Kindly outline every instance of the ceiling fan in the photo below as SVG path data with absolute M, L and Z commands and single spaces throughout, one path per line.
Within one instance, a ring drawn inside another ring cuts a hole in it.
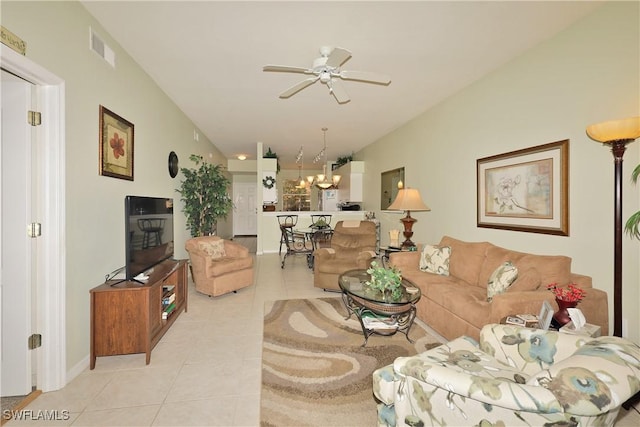
M 340 104 L 346 103 L 350 101 L 349 95 L 342 85 L 341 80 L 351 80 L 377 84 L 388 85 L 391 81 L 389 77 L 385 75 L 372 72 L 353 71 L 343 70 L 340 67 L 352 56 L 350 51 L 339 47 L 332 48 L 325 46 L 320 48 L 320 57 L 315 59 L 311 68 L 296 67 L 290 66 L 269 65 L 263 66 L 263 71 L 284 72 L 289 72 L 313 75 L 289 88 L 280 94 L 280 98 L 288 98 L 305 88 L 318 81 L 328 86 L 330 92 Z

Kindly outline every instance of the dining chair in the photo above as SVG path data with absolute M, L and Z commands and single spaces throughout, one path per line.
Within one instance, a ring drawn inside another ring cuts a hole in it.
M 284 227 L 283 226 L 292 230 L 296 226 L 298 219 L 298 215 L 290 214 L 284 214 L 282 215 L 277 215 L 278 222 L 280 227 Z M 280 256 L 282 252 L 282 248 L 286 243 L 284 239 L 284 236 L 281 231 L 279 254 Z

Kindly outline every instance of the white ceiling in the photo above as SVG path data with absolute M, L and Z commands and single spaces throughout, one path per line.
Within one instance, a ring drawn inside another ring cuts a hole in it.
M 216 1 L 82 1 L 88 10 L 228 159 L 246 153 L 251 160 L 256 158 L 256 141 L 278 153 L 282 167 L 293 167 L 300 146 L 304 146 L 304 161 L 307 166 L 322 147 L 322 128 L 327 127 L 327 152 L 329 160 L 351 154 L 386 134 L 532 47 L 551 37 L 602 4 L 597 2 L 523 1 L 442 1 L 353 1 L 226 2 Z M 383 73 L 391 77 L 391 85 L 385 86 L 345 80 L 343 85 L 352 99 L 349 103 L 339 105 L 319 81 L 286 100 L 278 97 L 281 92 L 309 76 L 303 74 L 263 72 L 262 67 L 267 64 L 310 67 L 321 46 L 338 46 L 350 50 L 354 56 L 343 65 L 342 69 Z

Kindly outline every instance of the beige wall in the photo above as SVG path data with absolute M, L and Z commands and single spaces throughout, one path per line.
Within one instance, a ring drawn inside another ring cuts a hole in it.
M 594 286 L 609 292 L 610 318 L 612 324 L 613 238 L 613 159 L 608 149 L 589 139 L 584 132 L 587 125 L 607 120 L 640 115 L 640 63 L 639 4 L 627 2 L 606 5 L 569 29 L 535 48 L 359 152 L 356 156 L 366 162 L 365 183 L 365 206 L 379 206 L 380 172 L 405 166 L 406 185 L 418 188 L 431 211 L 412 214 L 419 221 L 414 227 L 414 242 L 438 242 L 443 234 L 471 241 L 490 241 L 498 245 L 518 250 L 544 254 L 565 254 L 573 257 L 573 271 L 593 276 Z M 476 227 L 476 159 L 564 139 L 570 139 L 570 236 L 566 237 L 480 228 Z M 640 242 L 624 236 L 624 298 L 623 317 L 626 322 L 626 336 L 640 342 L 640 320 L 638 306 L 640 302 Z M 636 141 L 625 153 L 624 186 L 624 220 L 640 208 L 640 185 L 634 187 L 630 182 L 630 173 L 640 161 L 640 141 Z M 399 214 L 378 212 L 382 225 L 382 242 L 388 241 L 388 229 L 401 227 Z
M 67 369 L 71 370 L 89 356 L 89 290 L 103 282 L 106 274 L 122 266 L 125 262 L 124 245 L 124 197 L 128 194 L 169 197 L 174 197 L 177 214 L 175 226 L 176 257 L 185 258 L 184 241 L 188 236 L 178 194 L 174 190 L 179 186 L 182 174 L 173 179 L 168 175 L 167 158 L 172 149 L 179 155 L 180 167 L 190 167 L 189 154 L 198 154 L 215 163 L 227 163 L 220 152 L 200 133 L 199 143 L 193 139 L 194 125 L 91 17 L 79 2 L 10 2 L 2 1 L 2 25 L 26 41 L 28 58 L 65 80 L 66 94 L 66 247 Z M 100 176 L 98 172 L 98 109 L 101 104 L 135 124 L 134 182 Z M 90 25 L 116 53 L 115 70 L 87 47 Z

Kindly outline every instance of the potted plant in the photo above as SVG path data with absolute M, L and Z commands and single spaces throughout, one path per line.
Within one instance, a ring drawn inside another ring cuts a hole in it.
M 625 225 L 625 231 L 633 238 L 640 240 L 640 211 L 637 211 L 629 217 Z M 631 177 L 633 181 L 636 185 L 640 174 L 640 164 L 635 167 L 632 173 Z
M 263 155 L 263 158 L 272 158 L 276 159 L 276 173 L 278 173 L 280 172 L 280 168 L 279 159 L 277 153 L 273 152 L 271 149 L 271 147 L 268 147 L 268 151 Z
M 335 166 L 337 168 L 348 163 L 349 162 L 353 161 L 353 153 L 349 154 L 351 155 L 342 156 L 338 157 L 336 161 Z
M 185 178 L 181 183 L 181 187 L 175 191 L 181 193 L 181 199 L 184 203 L 183 211 L 186 216 L 186 226 L 190 231 L 192 237 L 196 237 L 215 234 L 216 228 L 216 222 L 218 218 L 225 218 L 233 205 L 231 197 L 228 193 L 228 188 L 231 182 L 224 174 L 222 165 L 215 165 L 205 162 L 202 156 L 192 154 L 189 159 L 195 163 L 196 168 L 184 168 L 180 169 Z
M 376 290 L 384 294 L 389 294 L 393 300 L 398 300 L 402 294 L 402 279 L 400 271 L 395 267 L 388 269 L 378 265 L 377 261 L 373 261 L 370 268 L 366 272 L 370 275 L 370 279 L 364 283 L 371 289 Z

